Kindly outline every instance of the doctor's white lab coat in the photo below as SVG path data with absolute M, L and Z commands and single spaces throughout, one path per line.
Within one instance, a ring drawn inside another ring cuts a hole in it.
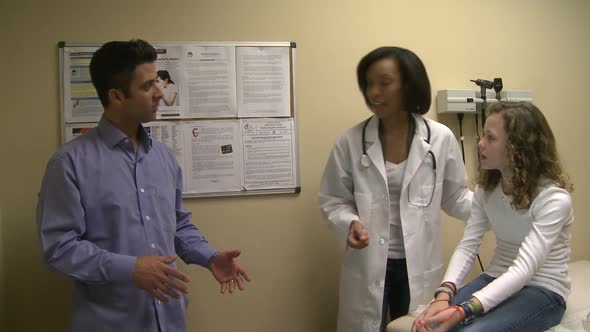
M 380 326 L 390 231 L 390 204 L 386 174 L 381 144 L 378 135 L 378 119 L 374 116 L 366 126 L 365 145 L 370 164 L 367 168 L 361 164 L 362 150 L 362 130 L 364 122 L 350 129 L 338 138 L 327 162 L 321 183 L 319 198 L 320 207 L 330 228 L 334 231 L 339 242 L 345 250 L 341 270 L 339 297 L 338 332 L 377 332 Z M 470 214 L 473 193 L 466 187 L 467 177 L 457 141 L 451 131 L 446 126 L 426 118 L 431 132 L 430 144 L 426 142 L 428 132 L 422 116 L 414 114 L 415 130 L 403 177 L 400 204 L 400 210 L 410 290 L 410 313 L 419 305 L 429 303 L 443 276 L 443 263 L 440 212 L 441 208 L 450 216 L 466 221 Z M 348 247 L 346 243 L 349 227 L 352 220 L 359 220 L 369 232 L 369 246 L 359 250 Z M 432 151 L 436 159 L 436 175 L 431 155 L 428 151 Z

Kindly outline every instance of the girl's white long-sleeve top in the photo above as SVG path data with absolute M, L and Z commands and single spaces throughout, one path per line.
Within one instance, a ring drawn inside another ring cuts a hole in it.
M 567 264 L 570 254 L 570 228 L 574 220 L 571 196 L 567 191 L 551 183 L 547 183 L 539 187 L 538 192 L 529 209 L 514 209 L 511 205 L 511 198 L 503 193 L 500 184 L 492 191 L 486 191 L 478 186 L 475 191 L 471 216 L 464 230 L 464 235 L 450 261 L 444 280 L 460 285 L 469 271 L 485 233 L 491 228 L 496 235 L 496 248 L 491 262 L 484 272 L 497 279 L 473 295 L 482 303 L 484 310 L 488 311 L 525 286 L 540 286 L 559 294 L 565 299 L 569 296 L 570 283 Z

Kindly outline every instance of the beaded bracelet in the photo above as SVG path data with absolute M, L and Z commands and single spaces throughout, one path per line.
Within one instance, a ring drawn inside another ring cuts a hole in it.
M 439 286 L 444 287 L 446 287 L 451 289 L 453 293 L 455 293 L 456 295 L 457 290 L 455 285 L 453 283 L 449 282 L 444 282 Z
M 474 314 L 473 308 L 471 307 L 469 302 L 466 301 L 458 305 L 463 309 L 463 310 L 465 317 L 465 318 L 469 318 L 473 316 Z
M 454 295 L 454 292 L 449 287 L 443 286 L 441 286 L 437 288 L 434 293 L 435 300 L 439 293 L 446 293 L 448 296 L 449 294 L 449 301 L 453 299 Z
M 434 300 L 429 303 L 432 304 L 438 302 L 446 302 L 447 304 L 451 301 L 450 300 L 440 299 L 438 300 Z
M 480 313 L 480 309 L 477 303 L 475 302 L 477 301 L 472 300 L 471 299 L 470 304 L 473 308 L 474 309 L 473 311 L 475 316 L 476 316 Z

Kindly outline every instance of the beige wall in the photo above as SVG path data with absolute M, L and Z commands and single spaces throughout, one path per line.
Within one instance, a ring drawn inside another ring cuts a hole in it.
M 5 266 L 0 265 L 5 284 L 6 324 L 2 331 L 66 331 L 70 289 L 69 280 L 47 270 L 40 260 L 34 221 L 36 196 L 47 159 L 59 146 L 58 41 L 104 41 L 137 37 L 153 41 L 297 41 L 297 79 L 302 189 L 301 195 L 194 199 L 185 201 L 199 227 L 218 248 L 242 248 L 242 260 L 255 278 L 245 292 L 232 296 L 220 296 L 214 281 L 204 269 L 182 266 L 192 277 L 189 313 L 189 331 L 229 331 L 236 328 L 246 332 L 275 331 L 334 331 L 340 254 L 316 207 L 316 194 L 324 163 L 337 134 L 368 116 L 355 82 L 355 65 L 362 56 L 379 45 L 400 45 L 416 51 L 427 65 L 434 91 L 449 88 L 473 88 L 468 79 L 503 77 L 506 89 L 532 89 L 536 104 L 544 111 L 556 134 L 561 157 L 577 188 L 574 198 L 577 223 L 573 229 L 572 256 L 576 259 L 590 259 L 589 188 L 585 126 L 589 123 L 585 85 L 590 74 L 590 1 L 572 1 L 466 1 L 319 0 L 116 1 L 58 0 L 49 2 L 25 0 L 0 3 L 2 31 L 2 100 L 0 205 L 3 215 L 1 252 Z M 461 234 L 460 223 L 445 220 L 445 252 L 447 259 Z M 465 117 L 469 172 L 474 174 L 473 116 Z M 429 114 L 457 131 L 456 118 L 437 116 L 433 108 Z M 492 256 L 493 242 L 488 238 L 481 253 L 485 263 Z
M 3 249 L 4 244 L 3 233 L 3 227 L 2 210 L 0 207 L 0 328 L 4 327 L 5 321 L 5 298 L 4 300 L 5 288 L 6 286 L 4 282 L 4 253 L 5 253 Z

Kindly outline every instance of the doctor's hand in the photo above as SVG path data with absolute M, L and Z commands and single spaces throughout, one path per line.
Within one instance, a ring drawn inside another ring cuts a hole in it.
M 189 277 L 175 268 L 169 265 L 177 259 L 173 256 L 144 256 L 137 258 L 132 276 L 135 286 L 146 291 L 157 299 L 163 302 L 168 302 L 166 295 L 176 299 L 180 297 L 176 290 L 184 293 L 188 293 L 188 289 L 185 283 L 190 281 Z
M 348 234 L 347 239 L 347 244 L 351 247 L 355 249 L 361 249 L 367 247 L 369 243 L 369 238 L 367 230 L 361 222 L 357 220 L 353 220 L 350 225 Z
M 427 331 L 434 332 L 446 332 L 450 330 L 457 325 L 458 325 L 464 316 L 463 310 L 455 306 L 447 306 L 447 307 L 434 315 L 427 318 L 417 319 L 414 323 L 412 331 L 423 332 Z
M 413 322 L 413 324 L 411 332 L 417 332 L 424 328 L 423 324 L 419 323 L 434 316 L 449 307 L 449 302 L 445 299 L 439 299 L 441 300 L 436 300 L 431 303 Z M 447 296 L 445 294 L 440 296 Z
M 240 250 L 233 250 L 231 251 L 220 251 L 215 257 L 210 267 L 211 272 L 216 280 L 220 283 L 220 291 L 222 295 L 227 291 L 232 294 L 237 286 L 240 291 L 245 289 L 244 283 L 251 280 L 251 279 L 247 271 L 240 264 L 236 259 L 240 254 Z

